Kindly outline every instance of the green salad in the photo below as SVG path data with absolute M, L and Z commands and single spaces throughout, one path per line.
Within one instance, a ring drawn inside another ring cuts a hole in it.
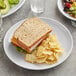
M 12 7 L 13 6 L 17 5 L 19 2 L 19 0 L 0 0 L 0 14 L 4 14 L 8 13 L 8 12 Z

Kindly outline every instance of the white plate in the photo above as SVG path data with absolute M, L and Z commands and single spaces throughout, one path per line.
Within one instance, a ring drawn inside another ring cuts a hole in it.
M 76 21 L 76 18 L 71 17 L 70 15 L 63 11 L 64 7 L 63 2 L 63 0 L 58 0 L 57 5 L 59 10 L 63 15 L 69 19 Z
M 59 22 L 58 22 L 55 20 L 48 18 L 41 18 L 41 19 L 49 24 L 53 29 L 53 33 L 56 33 L 59 40 L 62 45 L 62 46 L 64 49 L 64 54 L 62 55 L 57 63 L 51 65 L 43 64 L 35 64 L 29 63 L 24 60 L 24 56 L 18 52 L 17 52 L 15 48 L 11 43 L 11 41 L 10 41 L 13 34 L 16 29 L 22 24 L 24 20 L 21 21 L 17 23 L 10 28 L 6 34 L 4 38 L 4 43 L 3 43 L 4 45 L 4 49 L 6 54 L 11 61 L 17 65 L 24 68 L 32 70 L 42 70 L 52 68 L 60 64 L 65 60 L 67 59 L 67 58 L 71 53 L 73 46 L 73 40 L 71 35 L 68 29 L 63 25 Z
M 14 13 L 15 12 L 24 4 L 25 0 L 20 0 L 20 2 L 12 8 L 11 8 L 7 14 L 3 15 L 2 14 L 2 18 L 6 17 Z

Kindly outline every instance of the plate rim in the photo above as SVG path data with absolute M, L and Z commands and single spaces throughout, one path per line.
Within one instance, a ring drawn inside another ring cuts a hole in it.
M 8 17 L 9 16 L 14 13 L 21 8 L 23 4 L 24 4 L 26 0 L 22 0 L 20 5 L 13 11 L 10 13 L 8 12 L 7 14 L 3 15 L 2 14 L 2 18 Z
M 62 9 L 61 11 L 60 7 L 59 3 L 60 5 L 60 0 L 57 0 L 57 6 L 61 14 L 67 18 L 71 20 L 76 21 L 76 18 L 74 18 L 69 15 L 66 14 L 68 13 L 65 13 Z
M 70 55 L 72 51 L 73 47 L 73 38 L 70 32 L 67 28 L 68 27 L 66 27 L 61 23 L 58 21 L 57 20 L 45 17 L 39 17 L 37 18 L 47 19 L 51 20 L 61 25 L 68 33 L 70 37 L 72 45 L 71 43 L 71 47 L 70 50 L 68 54 L 62 61 L 57 64 L 53 66 L 42 68 L 38 69 L 34 68 L 34 69 L 33 68 L 29 68 L 23 67 L 23 66 L 16 63 L 8 56 L 5 50 L 5 39 L 7 34 L 11 28 L 21 21 L 23 21 L 27 19 L 27 18 L 19 21 L 11 27 L 9 28 L 4 37 L 3 42 L 3 46 L 5 54 L 6 54 L 10 61 L 11 61 L 18 66 L 23 68 L 26 69 L 31 70 L 44 70 L 53 68 L 59 65 L 65 61 Z M 19 24 L 19 26 L 20 26 L 20 25 Z

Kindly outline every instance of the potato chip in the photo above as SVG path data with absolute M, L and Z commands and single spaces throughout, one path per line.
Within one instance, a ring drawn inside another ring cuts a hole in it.
M 53 64 L 57 62 L 58 61 L 54 61 L 46 60 L 45 63 L 48 64 Z
M 45 51 L 45 48 L 43 46 L 39 46 L 37 50 L 36 56 L 40 57 L 43 56 L 43 51 Z
M 36 56 L 33 54 L 26 54 L 25 59 L 25 60 L 29 62 L 34 63 L 36 59 Z
M 47 58 L 47 56 L 46 56 L 42 58 L 37 58 L 36 61 L 36 63 L 45 63 L 45 62 Z
M 54 51 L 54 52 L 58 53 L 62 53 L 62 49 L 55 48 Z
M 56 57 L 53 55 L 55 54 L 51 55 L 48 57 L 48 61 L 49 60 L 53 61 L 56 60 Z
M 42 52 L 44 53 L 42 54 L 51 55 L 54 53 L 51 51 L 47 50 Z

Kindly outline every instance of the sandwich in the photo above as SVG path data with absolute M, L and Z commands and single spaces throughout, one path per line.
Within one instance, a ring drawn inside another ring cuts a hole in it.
M 40 19 L 35 17 L 34 18 L 30 18 L 26 20 L 17 28 L 12 37 L 11 42 L 11 43 L 19 49 L 22 49 L 24 53 L 26 50 L 27 52 L 30 53 L 34 50 L 32 49 L 34 49 L 43 41 L 52 30 L 52 28 L 46 23 Z

